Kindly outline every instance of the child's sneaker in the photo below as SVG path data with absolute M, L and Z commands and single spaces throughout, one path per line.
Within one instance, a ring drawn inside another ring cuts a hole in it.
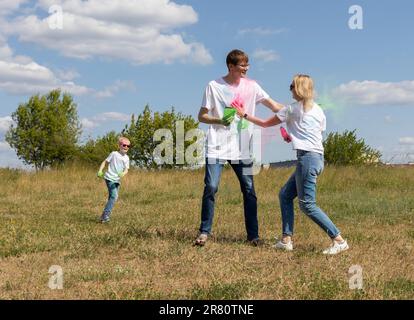
M 103 223 L 107 223 L 111 220 L 110 219 L 109 217 L 101 216 L 99 220 L 99 222 L 105 224 Z
M 336 242 L 338 241 L 333 241 L 333 244 L 328 248 L 323 251 L 323 254 L 329 255 L 333 255 L 337 254 L 341 252 L 349 249 L 349 247 L 346 240 L 345 240 L 341 243 Z
M 275 245 L 271 246 L 274 248 L 283 250 L 288 251 L 292 251 L 293 249 L 293 245 L 292 241 L 290 241 L 287 243 L 285 243 L 280 240 L 281 241 L 277 241 Z

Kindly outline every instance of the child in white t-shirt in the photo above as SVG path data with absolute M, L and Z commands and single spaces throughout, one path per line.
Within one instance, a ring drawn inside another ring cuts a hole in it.
M 127 154 L 130 147 L 130 142 L 126 137 L 121 137 L 118 142 L 119 146 L 119 151 L 115 151 L 110 153 L 110 154 L 102 163 L 97 174 L 97 176 L 104 179 L 106 183 L 108 190 L 108 200 L 106 204 L 101 217 L 100 218 L 100 222 L 105 223 L 109 222 L 111 213 L 114 205 L 118 197 L 119 190 L 120 186 L 120 182 L 121 178 L 125 176 L 129 169 L 129 158 Z M 104 174 L 103 170 L 104 170 L 106 163 L 108 163 L 108 171 Z

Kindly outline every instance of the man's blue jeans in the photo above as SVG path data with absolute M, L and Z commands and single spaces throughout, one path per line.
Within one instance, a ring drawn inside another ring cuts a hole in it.
M 297 150 L 297 163 L 296 170 L 285 184 L 280 191 L 279 195 L 282 217 L 282 229 L 283 235 L 292 236 L 294 227 L 294 207 L 293 202 L 294 198 L 298 196 L 300 209 L 326 232 L 333 239 L 341 233 L 329 218 L 316 204 L 316 186 L 317 176 L 323 171 L 324 165 L 324 159 L 322 154 L 301 150 Z
M 239 180 L 242 193 L 243 193 L 245 223 L 247 234 L 247 240 L 253 240 L 259 238 L 258 230 L 257 207 L 257 201 L 254 186 L 253 176 L 251 170 L 254 163 L 250 160 L 241 160 L 236 163 L 230 163 Z M 204 182 L 205 184 L 202 202 L 200 233 L 210 234 L 211 232 L 214 214 L 215 202 L 215 194 L 217 193 L 221 175 L 226 160 L 210 159 L 206 159 L 205 176 Z
M 118 194 L 120 186 L 120 183 L 111 181 L 105 179 L 106 184 L 108 189 L 108 200 L 104 209 L 103 212 L 101 219 L 104 220 L 108 220 L 110 217 L 111 212 L 115 203 L 118 198 Z

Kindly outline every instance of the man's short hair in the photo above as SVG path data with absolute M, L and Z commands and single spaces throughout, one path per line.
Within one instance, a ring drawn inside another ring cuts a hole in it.
M 229 66 L 229 64 L 236 65 L 237 65 L 241 62 L 248 63 L 249 59 L 247 54 L 244 52 L 238 49 L 234 49 L 228 53 L 226 60 L 226 65 Z

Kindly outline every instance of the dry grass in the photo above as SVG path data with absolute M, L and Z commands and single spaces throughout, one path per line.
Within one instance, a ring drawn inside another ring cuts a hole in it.
M 281 223 L 277 193 L 293 169 L 264 170 L 255 179 L 259 205 L 260 232 L 267 245 L 256 248 L 246 244 L 241 195 L 236 177 L 231 170 L 224 171 L 218 195 L 213 231 L 215 237 L 203 248 L 192 247 L 192 242 L 197 233 L 203 184 L 203 171 L 189 172 L 131 172 L 124 180 L 110 225 L 102 225 L 95 222 L 105 204 L 106 190 L 103 181 L 96 178 L 94 170 L 74 168 L 34 174 L 8 170 L 0 170 L 0 299 L 414 299 L 414 222 L 414 168 L 327 168 L 318 181 L 318 202 L 341 230 L 352 246 L 349 251 L 334 257 L 325 257 L 320 251 L 329 244 L 329 239 L 306 217 L 297 211 L 296 218 L 295 250 L 291 253 L 277 252 L 271 248 L 275 235 L 279 234 Z M 50 265 L 62 266 L 64 274 L 64 290 L 51 290 L 48 286 Z M 349 290 L 349 267 L 359 264 L 363 269 L 363 290 Z

